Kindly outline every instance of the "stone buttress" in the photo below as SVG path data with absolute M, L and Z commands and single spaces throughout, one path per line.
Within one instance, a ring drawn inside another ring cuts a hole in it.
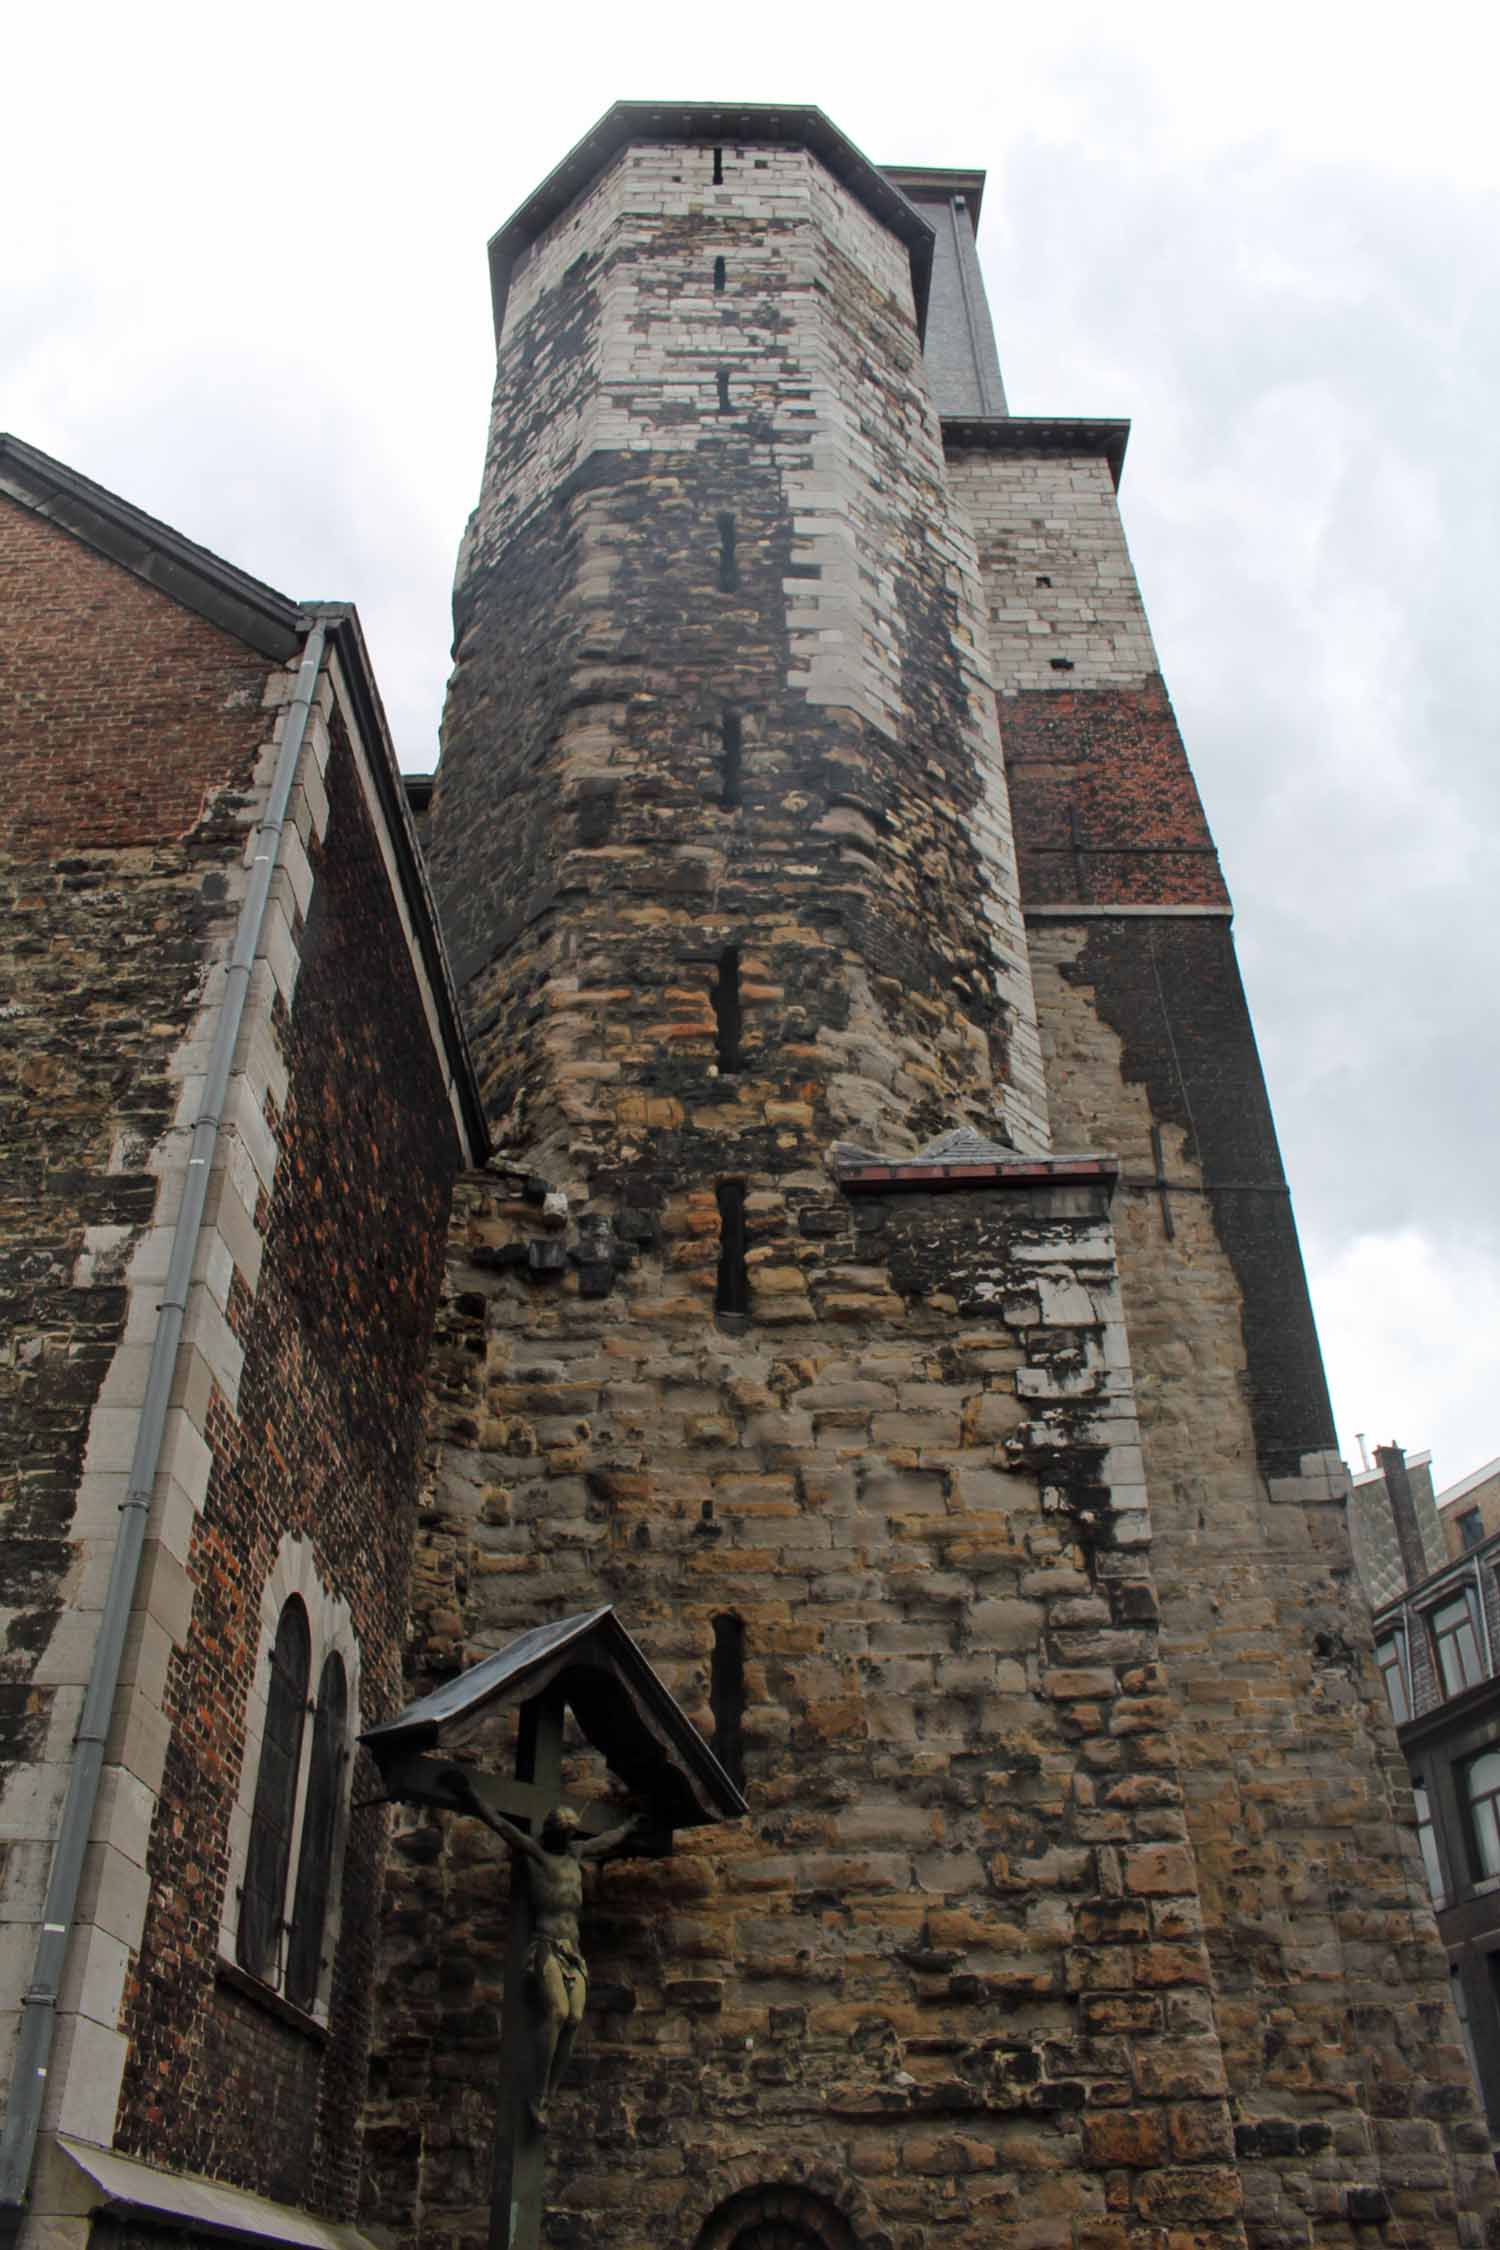
M 908 202 L 815 112 L 616 110 L 495 240 L 500 362 L 483 490 L 459 560 L 455 662 L 429 834 L 430 872 L 468 1016 L 498 1154 L 459 1185 L 431 1381 L 432 1469 L 417 1550 L 413 1693 L 533 1624 L 609 1601 L 747 1790 L 747 1821 L 602 1870 L 587 1910 L 591 2013 L 552 2132 L 548 2240 L 702 2250 L 739 2244 L 1185 2246 L 1246 2240 L 1243 2184 L 1225 2058 L 1246 2048 L 1223 1938 L 1205 1943 L 1203 1853 L 1224 1893 L 1240 1810 L 1162 1668 L 1143 1448 L 1113 1212 L 1123 1146 L 1132 1241 L 1142 1225 L 1139 1137 L 1102 1015 L 1049 928 L 1040 1016 L 995 698 L 997 588 L 1011 561 L 973 497 L 1003 454 L 974 436 L 972 479 L 922 366 L 926 291 L 972 310 L 958 210 L 946 239 L 920 216 L 947 176 L 912 176 Z M 467 2244 L 485 2235 L 506 1897 L 493 1846 L 472 1823 L 407 1819 L 394 1840 L 366 2158 L 366 2211 L 402 2239 Z M 1375 2214 L 1380 2148 L 1354 2095 L 1346 1961 L 1327 1968 L 1319 2025 L 1360 2130 L 1338 2136 L 1322 2103 L 1265 2102 L 1317 2190 L 1293 2210 L 1330 2241 Z M 1293 1726 L 1308 1693 L 1352 1741 L 1358 1663 L 1281 1647 L 1264 1602 L 1261 1690 Z M 1193 1221 L 1210 1355 L 1236 1327 L 1235 1287 L 1200 1196 Z M 1237 1464 L 1243 1570 L 1272 1574 L 1254 1468 Z M 1425 2241 L 1455 2241 L 1452 2180 L 1439 2153 L 1419 2182 Z M 1143 1345 L 1155 1366 L 1177 1314 L 1150 1298 Z M 1328 1550 L 1328 1478 L 1294 1502 Z M 983 430 L 1005 420 L 997 371 L 975 383 Z M 1043 1046 L 1060 1056 L 1067 1084 L 1049 1103 Z M 1235 1367 L 1207 1385 L 1230 1415 Z M 1409 1894 L 1388 1902 L 1421 1948 Z M 1091 1110 L 1079 1085 L 1116 1070 Z

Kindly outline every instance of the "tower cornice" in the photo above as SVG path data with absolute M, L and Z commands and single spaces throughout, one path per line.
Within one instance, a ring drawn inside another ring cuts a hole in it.
M 893 183 L 848 140 L 818 108 L 807 105 L 625 102 L 615 103 L 492 237 L 488 246 L 496 337 L 501 333 L 512 271 L 520 254 L 580 196 L 623 147 L 640 140 L 687 144 L 726 141 L 806 148 L 908 250 L 918 333 L 924 333 L 933 254 L 934 232 Z

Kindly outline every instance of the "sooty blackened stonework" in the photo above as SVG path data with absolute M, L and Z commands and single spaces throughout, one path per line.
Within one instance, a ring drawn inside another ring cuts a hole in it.
M 258 1655 L 262 1588 L 286 1533 L 310 1541 L 329 1590 L 349 1606 L 359 1646 L 361 1716 L 387 1716 L 399 1696 L 421 1424 L 418 1379 L 431 1319 L 455 1150 L 444 1094 L 347 740 L 334 722 L 327 836 L 313 856 L 314 885 L 293 1005 L 278 1025 L 290 1079 L 283 1115 L 270 1120 L 280 1147 L 257 1288 L 243 1309 L 245 1361 L 236 1414 L 221 1402 L 211 1421 L 216 1462 L 189 1560 L 196 1592 L 188 1640 L 173 1660 L 167 1704 L 172 1730 L 149 1866 L 151 1905 L 125 2012 L 133 2042 L 121 2102 L 119 2144 L 134 2153 L 328 2212 L 351 2208 L 373 1967 L 382 1819 L 372 1809 L 353 1813 L 343 1863 L 341 1918 L 325 2031 L 223 1977 L 219 1949 L 229 1818 L 244 1738 L 246 1690 Z
M 621 1128 L 726 1136 L 726 1164 L 820 1147 L 851 1123 L 928 1137 L 966 1111 L 990 1121 L 1026 1078 L 1010 1054 L 1018 1009 L 1029 1015 L 1022 945 L 1000 941 L 983 905 L 985 698 L 973 673 L 962 554 L 918 533 L 940 503 L 941 465 L 910 322 L 881 261 L 874 272 L 840 239 L 804 160 L 782 153 L 761 214 L 704 212 L 680 189 L 697 152 L 635 152 L 605 175 L 568 227 L 569 267 L 548 287 L 532 268 L 563 249 L 540 245 L 512 290 L 486 490 L 460 566 L 458 657 L 432 820 L 434 885 L 454 928 L 492 1117 L 506 1141 L 598 1143 L 595 1165 L 614 1166 Z M 742 953 L 743 1068 L 735 1087 L 716 1082 L 712 982 L 726 946 Z M 813 243 L 843 318 L 829 320 L 807 261 Z M 726 715 L 737 732 L 735 788 L 723 787 Z M 734 242 L 724 290 L 710 287 L 714 252 Z M 859 561 L 866 543 L 886 558 L 878 575 Z M 598 366 L 606 398 L 580 404 Z M 628 976 L 598 973 L 629 952 Z
M 1249 1405 L 1259 1459 L 1270 1476 L 1296 1476 L 1303 1456 L 1337 1446 L 1287 1186 L 1228 924 L 1219 920 L 1162 921 L 1142 931 L 1107 919 L 1091 924 L 1076 959 L 1065 972 L 1088 991 L 1106 1026 L 1120 1039 L 1124 1076 L 1145 1088 L 1155 1120 L 1178 1128 L 1207 1194 L 1219 1236 L 1239 1284 Z

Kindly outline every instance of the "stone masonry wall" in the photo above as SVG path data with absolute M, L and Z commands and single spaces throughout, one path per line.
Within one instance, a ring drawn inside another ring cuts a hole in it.
M 1103 458 L 1007 455 L 956 451 L 947 458 L 950 489 L 972 530 L 984 565 L 989 648 L 1000 692 L 1007 696 L 1032 691 L 1117 689 L 1157 678 L 1159 667 L 1131 562 L 1108 464 Z
M 551 1228 L 520 1179 L 470 1177 L 460 1188 L 433 1379 L 435 1448 L 417 1579 L 424 1597 L 414 1690 L 535 1623 L 610 1600 L 705 1733 L 716 1615 L 743 1624 L 745 1823 L 680 1840 L 676 1856 L 604 1869 L 587 1915 L 592 2013 L 554 2129 L 548 2240 L 688 2250 L 713 2206 L 754 2183 L 799 2182 L 846 2210 L 865 2246 L 1020 2244 L 1239 2241 L 1239 2199 L 1155 1631 L 1148 1523 L 1101 1168 L 1075 1185 L 1041 1179 L 979 1192 L 846 1195 L 830 1182 L 766 1176 L 752 1194 L 752 1314 L 739 1334 L 713 1322 L 713 1195 L 667 1177 L 608 1227 L 622 1271 L 608 1296 L 591 1281 L 597 1217 Z M 485 2232 L 506 1903 L 498 1854 L 474 1823 L 409 1816 L 395 1843 L 367 2156 L 366 2213 L 429 2245 L 474 2242 Z M 532 1242 L 567 1246 L 550 1276 L 525 1262 Z M 504 1765 L 503 1737 L 470 1752 Z
M 88 1438 L 125 1327 L 130 1262 L 151 1224 L 161 1188 L 160 1161 L 181 1093 L 180 1053 L 201 1000 L 208 964 L 232 925 L 245 823 L 253 814 L 257 758 L 266 734 L 267 662 L 14 503 L 0 500 L 0 634 L 7 654 L 0 706 L 5 793 L 0 812 L 0 1141 L 0 1283 L 8 1316 L 0 1358 L 0 1491 L 5 1648 L 0 1696 L 0 2064 L 8 2076 L 17 1995 L 29 1979 L 40 1908 L 92 1643 L 93 1615 L 76 1607 L 96 1554 L 74 1519 Z
M 988 1192 L 842 1191 L 829 1152 L 846 1136 L 901 1157 L 964 1122 L 1048 1148 L 973 539 L 948 503 L 902 253 L 800 149 L 708 150 L 640 145 L 609 165 L 518 268 L 508 303 L 485 488 L 460 561 L 457 662 L 432 813 L 431 859 L 503 1152 L 460 1192 L 432 1390 L 436 1449 L 418 1553 L 414 1692 L 526 1626 L 610 1599 L 694 1716 L 712 1726 L 714 1619 L 740 1622 L 747 1824 L 603 1874 L 590 1925 L 596 2011 L 558 2127 L 551 2240 L 691 2246 L 717 2206 L 758 2189 L 823 2194 L 866 2245 L 1119 2244 L 1174 2228 L 1201 2242 L 1241 2239 L 1216 2040 L 1155 1644 L 1147 1513 L 1101 1169 L 1001 1168 Z M 466 2243 L 484 2231 L 505 1898 L 489 1844 L 464 1822 L 410 1820 L 396 1842 L 367 2149 L 366 2212 L 425 2242 Z
M 1059 1132 L 1116 1148 L 1124 1168 L 1116 1221 L 1156 1540 L 1163 1651 L 1176 1710 L 1190 1833 L 1196 1854 L 1252 2242 L 1275 2246 L 1334 2240 L 1344 2218 L 1422 2227 L 1425 2240 L 1468 2239 L 1494 2216 L 1493 2169 L 1472 2093 L 1413 1834 L 1410 1797 L 1372 1659 L 1369 1623 L 1350 1561 L 1343 1468 L 1332 1455 L 1309 1454 L 1303 1475 L 1266 1478 L 1257 1463 L 1238 1277 L 1217 1228 L 1202 1161 L 1181 1125 L 1157 1111 L 1087 973 L 1093 926 L 1049 922 L 1032 932 Z M 1165 1236 L 1151 1125 L 1164 1134 L 1173 1235 Z
M 1120 1261 L 1152 1507 L 1165 1655 L 1252 2241 L 1275 2246 L 1337 2240 L 1355 2225 L 1421 2226 L 1428 2241 L 1472 2235 L 1495 2205 L 1484 2137 L 1474 2113 L 1410 1827 L 1410 1802 L 1373 1671 L 1344 1518 L 1345 1493 L 1287 1191 L 1230 937 L 1227 894 L 1153 653 L 1104 464 L 969 453 L 950 464 L 980 551 L 1057 1143 L 1118 1154 Z

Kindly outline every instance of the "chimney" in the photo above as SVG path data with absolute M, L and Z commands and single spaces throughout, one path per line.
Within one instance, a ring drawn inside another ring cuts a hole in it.
M 1376 1448 L 1376 1461 L 1382 1473 L 1389 1501 L 1408 1590 L 1414 1589 L 1430 1573 L 1418 1523 L 1403 1448 L 1393 1442 Z

